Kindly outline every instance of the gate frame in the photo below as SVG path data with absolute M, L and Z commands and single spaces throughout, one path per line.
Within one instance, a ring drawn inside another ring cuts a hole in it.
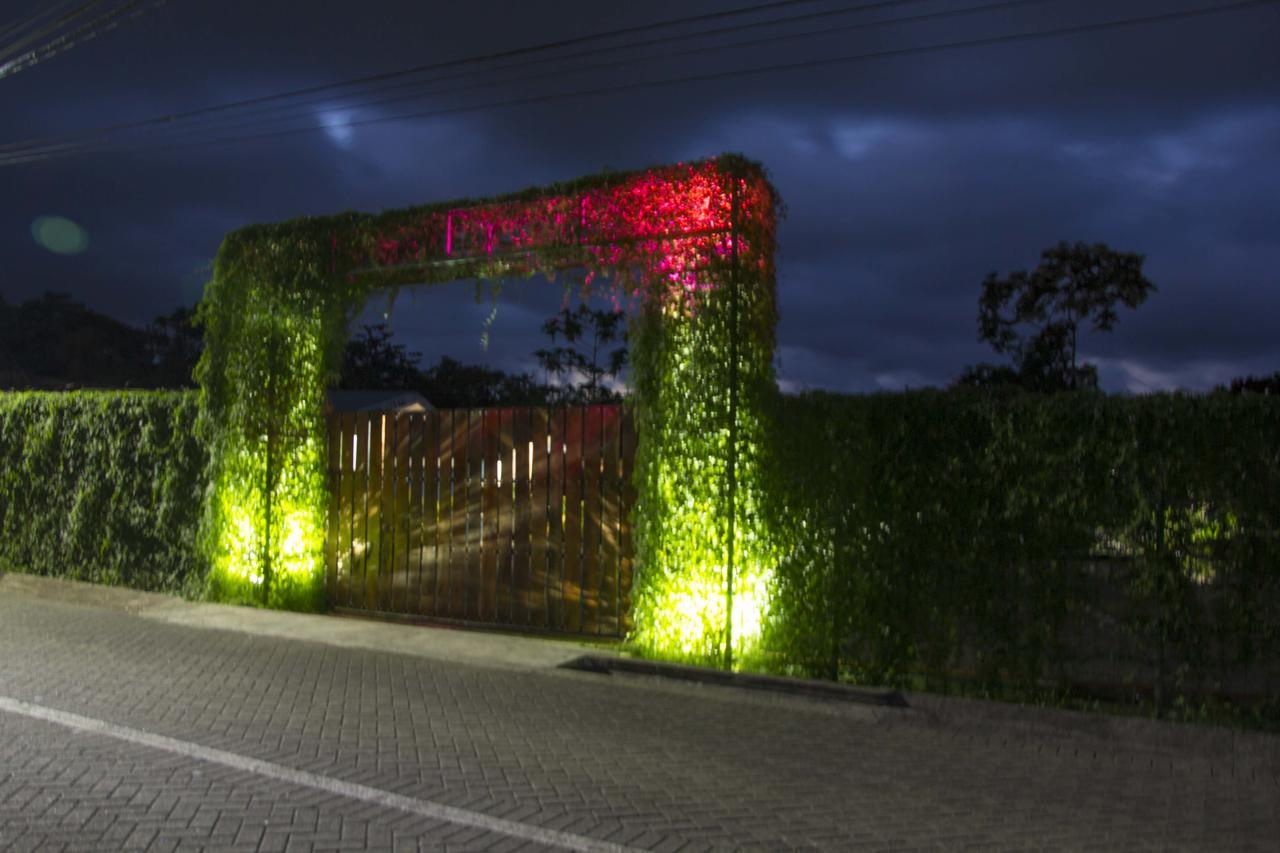
M 635 476 L 637 559 L 633 641 L 668 656 L 731 663 L 759 633 L 767 606 L 769 539 L 754 518 L 768 394 L 774 390 L 773 357 L 776 322 L 774 255 L 777 196 L 760 165 L 733 154 L 694 163 L 592 177 L 477 202 L 457 201 L 372 215 L 351 213 L 242 228 L 224 238 L 198 314 L 206 329 L 206 348 L 195 373 L 202 390 L 200 427 L 213 450 L 201 541 L 210 565 L 210 598 L 294 609 L 320 609 L 324 603 L 324 552 L 329 496 L 323 403 L 325 389 L 337 375 L 349 327 L 369 297 L 382 290 L 468 278 L 489 281 L 582 268 L 584 291 L 596 277 L 608 278 L 615 298 L 633 307 L 629 326 L 638 442 Z

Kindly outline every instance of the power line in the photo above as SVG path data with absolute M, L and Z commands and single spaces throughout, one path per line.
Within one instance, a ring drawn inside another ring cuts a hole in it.
M 0 41 L 7 39 L 34 25 L 39 21 L 60 13 L 64 9 L 72 5 L 76 0 L 59 0 L 59 2 L 47 4 L 42 7 L 38 4 L 36 10 L 7 24 L 0 26 Z
M 594 47 L 571 53 L 536 57 L 495 67 L 460 71 L 430 78 L 377 86 L 369 90 L 350 94 L 355 99 L 397 90 L 414 89 L 437 83 L 568 61 L 598 55 L 723 35 L 857 13 L 931 0 L 882 0 L 848 7 L 671 35 L 615 46 Z M 962 15 L 992 9 L 1048 2 L 1052 0 L 1003 0 L 982 6 L 829 28 L 819 31 L 784 35 L 701 48 L 702 55 L 723 50 L 836 33 L 851 30 Z M 274 99 L 289 99 L 285 109 L 299 110 L 315 104 L 324 104 L 332 109 L 356 109 L 418 99 L 429 94 L 454 94 L 461 91 L 512 82 L 509 78 L 437 91 L 433 90 L 374 101 L 358 100 L 353 103 L 331 103 L 318 93 L 313 94 L 269 96 Z M 682 55 L 670 51 L 665 53 L 633 56 L 613 62 L 587 66 L 577 66 L 533 76 L 521 75 L 519 82 L 572 73 L 580 73 L 628 65 L 636 61 Z M 269 119 L 285 117 L 283 113 L 270 116 L 275 107 L 243 102 L 249 106 L 247 110 L 235 112 L 232 119 L 260 114 L 265 108 Z M 149 120 L 128 125 L 123 130 L 160 122 L 167 128 L 179 122 L 182 115 Z M 354 83 L 330 84 L 331 89 L 366 84 Z M 235 105 L 223 105 L 214 109 L 231 111 Z M 454 63 L 474 64 L 472 59 L 463 59 Z M 208 115 L 196 115 L 191 121 L 200 121 Z M 0 145 L 1 152 L 13 145 Z
M 358 100 L 354 103 L 324 104 L 329 110 L 362 109 L 422 99 L 430 95 L 453 95 L 470 90 L 490 88 L 516 82 L 521 84 L 572 74 L 578 75 L 630 66 L 634 63 L 683 55 L 673 50 L 627 57 L 607 62 L 556 69 L 532 75 L 525 73 L 516 78 L 501 78 L 434 90 L 422 90 L 425 85 L 495 72 L 505 72 L 594 55 L 614 48 L 595 48 L 571 54 L 534 58 L 492 69 L 454 74 L 408 84 L 397 84 L 391 89 L 412 86 L 418 92 L 373 100 Z M 999 0 L 990 3 L 917 15 L 868 21 L 795 33 L 788 33 L 701 48 L 699 56 L 705 56 L 713 53 L 824 36 L 859 30 L 959 17 L 1044 3 L 1052 0 Z M 710 30 L 628 44 L 626 50 L 652 45 L 669 45 L 674 42 L 759 28 L 763 26 L 775 27 L 780 22 L 791 23 L 835 15 L 842 15 L 888 5 L 901 5 L 902 0 L 890 4 L 878 3 Z M 292 112 L 269 114 L 253 123 L 183 126 L 162 125 L 159 129 L 174 132 L 169 137 L 186 133 L 228 132 L 260 126 L 262 122 L 274 123 L 308 117 L 306 111 L 314 101 L 288 107 Z M 74 150 L 77 146 L 73 143 L 69 145 L 50 145 L 39 150 L 48 152 Z M 39 144 L 33 142 L 0 145 L 0 158 L 8 150 Z M 232 120 L 247 118 L 263 108 L 259 107 L 229 116 Z M 376 92 L 361 93 L 366 96 Z
M 269 95 L 261 96 L 157 117 L 134 122 L 119 123 L 78 134 L 50 137 L 5 145 L 1 149 L 24 145 L 59 141 L 82 135 L 99 135 L 150 126 L 169 124 L 201 116 L 345 88 L 397 79 L 409 76 L 471 65 L 478 65 L 552 51 L 587 43 L 710 21 L 756 14 L 782 8 L 813 3 L 819 0 L 774 0 L 769 2 L 739 8 L 672 19 L 641 25 L 605 31 L 523 47 L 381 73 Z M 867 9 L 907 4 L 923 0 L 883 0 L 862 6 Z
M 36 42 L 56 32 L 75 19 L 84 15 L 103 2 L 103 0 L 88 0 L 76 9 L 60 16 L 55 20 L 42 26 L 34 32 L 11 42 L 6 46 L 0 47 L 0 58 L 10 55 L 20 50 L 29 44 Z M 48 17 L 49 12 L 37 12 L 29 16 L 26 23 L 21 23 L 14 25 L 14 29 L 19 30 L 24 29 L 39 19 Z M 62 6 L 70 5 L 64 2 Z
M 741 77 L 806 70 L 846 63 L 1038 40 L 1194 18 L 1274 4 L 1280 0 L 1238 0 L 1232 3 L 1083 24 L 848 55 L 678 76 L 661 79 L 498 100 L 484 103 L 350 121 L 322 127 L 314 126 L 210 140 L 198 140 L 136 148 L 139 152 L 204 146 L 275 138 L 337 127 L 348 128 L 408 119 L 425 118 L 618 94 L 685 84 L 727 80 Z M 38 149 L 34 151 L 17 151 L 7 156 L 0 156 L 0 165 L 11 165 L 45 159 L 57 153 L 45 154 Z
M 28 51 L 0 66 L 0 79 L 10 76 L 71 49 L 100 35 L 115 29 L 124 21 L 139 17 L 149 9 L 163 5 L 166 0 L 128 0 L 128 2 L 107 11 L 93 20 L 71 32 L 53 38 L 41 45 Z M 98 0 L 85 4 L 75 13 L 66 17 L 75 17 L 97 4 Z M 12 47 L 0 50 L 0 58 L 13 52 L 17 48 Z

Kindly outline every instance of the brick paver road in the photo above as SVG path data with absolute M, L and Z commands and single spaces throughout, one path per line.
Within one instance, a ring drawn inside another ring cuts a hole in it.
M 789 698 L 761 698 L 717 687 L 667 686 L 651 680 L 558 671 L 513 671 L 170 624 L 73 604 L 12 597 L 0 601 L 0 849 L 445 849 L 449 850 L 620 849 L 1157 849 L 1280 850 L 1280 780 L 1234 764 L 1173 756 L 1095 741 L 983 735 L 926 724 L 908 714 Z

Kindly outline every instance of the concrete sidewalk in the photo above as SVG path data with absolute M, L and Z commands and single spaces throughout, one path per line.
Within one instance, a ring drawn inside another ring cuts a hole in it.
M 890 722 L 899 721 L 986 739 L 1029 741 L 1103 752 L 1118 745 L 1139 748 L 1154 755 L 1205 761 L 1233 772 L 1249 772 L 1280 779 L 1280 735 L 1209 726 L 1011 704 L 903 691 L 907 707 L 847 707 L 849 703 L 774 690 L 760 691 L 715 684 L 716 678 L 701 684 L 654 675 L 565 673 L 566 677 L 611 678 L 617 685 L 760 704 L 800 703 Z M 358 617 L 291 613 L 225 605 L 190 602 L 171 596 L 14 573 L 0 573 L 0 598 L 19 596 L 125 612 L 138 617 L 175 625 L 324 644 L 511 671 L 553 671 L 583 655 L 620 656 L 620 652 L 608 645 L 445 626 L 383 621 Z
M 496 668 L 521 670 L 554 668 L 584 654 L 613 654 L 606 645 L 442 626 L 392 622 L 358 617 L 295 613 L 229 605 L 190 602 L 174 596 L 17 573 L 0 573 L 0 596 L 17 595 L 126 612 L 142 618 L 179 625 L 282 638 Z

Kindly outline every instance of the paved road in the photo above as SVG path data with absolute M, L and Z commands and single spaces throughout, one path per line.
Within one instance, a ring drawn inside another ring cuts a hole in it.
M 1221 762 L 1072 736 L 1013 736 L 927 724 L 914 714 L 788 698 L 764 698 L 716 687 L 668 686 L 655 680 L 530 668 L 494 667 L 169 623 L 116 611 L 7 593 L 0 597 L 0 850 L 139 849 L 335 850 L 340 849 L 520 850 L 903 849 L 1095 849 L 1276 850 L 1280 839 L 1280 779 L 1224 757 Z

